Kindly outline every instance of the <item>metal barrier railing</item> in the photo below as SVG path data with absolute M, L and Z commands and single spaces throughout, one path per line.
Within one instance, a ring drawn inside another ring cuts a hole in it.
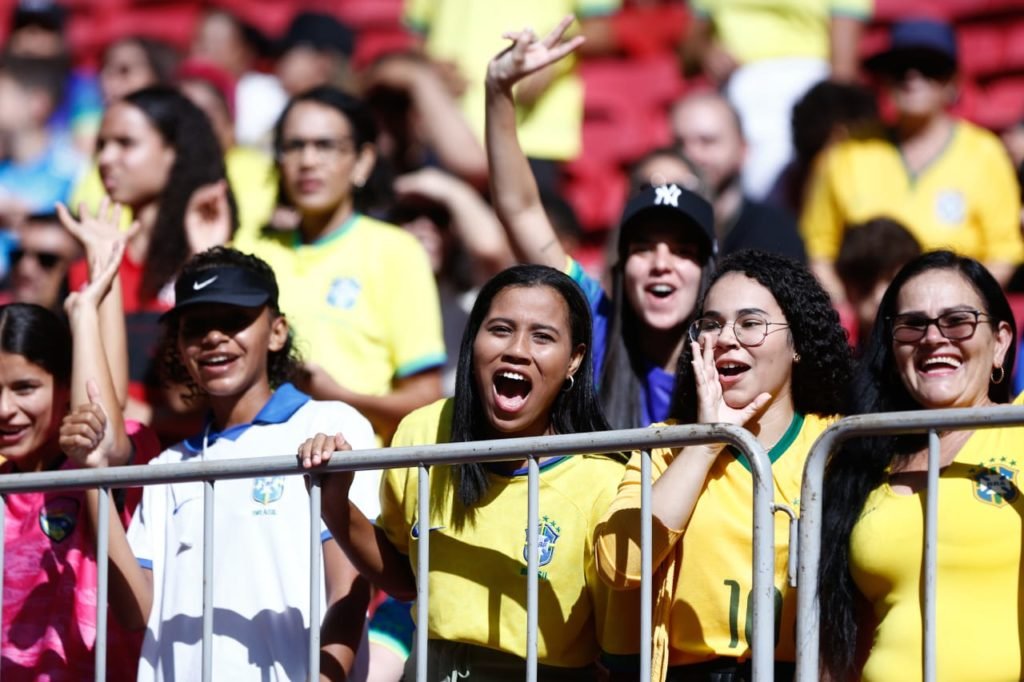
M 310 617 L 309 660 L 310 680 L 319 676 L 319 649 L 321 542 L 319 521 L 321 506 L 320 476 L 327 472 L 419 466 L 419 519 L 429 518 L 429 466 L 528 458 L 528 486 L 527 681 L 535 682 L 537 671 L 537 642 L 539 457 L 642 451 L 641 540 L 641 679 L 650 679 L 652 615 L 651 496 L 651 449 L 713 443 L 729 443 L 746 456 L 753 474 L 753 635 L 750 649 L 755 680 L 772 681 L 774 637 L 774 510 L 771 465 L 763 447 L 746 429 L 724 424 L 667 426 L 592 433 L 355 451 L 334 458 L 329 465 L 312 471 L 299 469 L 294 456 L 47 472 L 11 474 L 0 477 L 0 495 L 44 490 L 72 490 L 98 487 L 100 492 L 97 546 L 98 576 L 97 602 L 96 679 L 105 679 L 109 494 L 111 488 L 193 481 L 204 481 L 202 656 L 202 680 L 212 680 L 213 588 L 213 522 L 215 482 L 221 480 L 267 476 L 310 475 Z M 417 682 L 426 681 L 428 618 L 429 533 L 420 533 L 417 579 Z M 3 539 L 5 504 L 0 507 L 0 577 L 3 573 Z
M 936 589 L 939 447 L 938 431 L 991 428 L 1024 425 L 1024 407 L 999 406 L 984 408 L 965 408 L 862 415 L 844 418 L 836 422 L 820 435 L 811 450 L 805 468 L 802 486 L 798 548 L 790 547 L 790 552 L 796 551 L 798 558 L 797 682 L 816 682 L 819 678 L 819 616 L 818 585 L 823 509 L 822 489 L 827 457 L 850 438 L 928 432 L 929 442 L 926 499 L 924 556 L 924 627 L 922 647 L 923 680 L 933 682 L 936 678 Z

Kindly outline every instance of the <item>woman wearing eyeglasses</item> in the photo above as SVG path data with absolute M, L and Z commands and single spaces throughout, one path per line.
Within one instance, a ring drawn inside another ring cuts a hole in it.
M 820 579 L 822 664 L 829 679 L 921 679 L 922 625 L 921 585 L 927 453 L 926 436 L 891 436 L 854 441 L 831 459 L 826 475 L 824 537 Z M 1024 501 L 1019 489 L 1019 471 L 1024 465 L 1024 427 L 940 433 L 940 456 L 937 590 L 937 665 L 944 679 L 1019 680 L 1024 672 L 1021 662 L 1021 560 Z M 899 272 L 883 297 L 857 382 L 855 412 L 870 413 L 924 409 L 982 407 L 1011 402 L 1009 379 L 1013 369 L 1017 333 L 1012 311 L 995 278 L 976 261 L 941 250 L 918 257 Z
M 689 332 L 691 342 L 680 360 L 672 419 L 680 423 L 726 422 L 747 427 L 767 450 L 772 463 L 775 502 L 797 511 L 803 466 L 810 446 L 834 415 L 845 412 L 845 394 L 851 371 L 850 348 L 827 294 L 804 266 L 780 256 L 746 250 L 726 257 L 716 273 Z M 652 453 L 654 484 L 652 498 L 655 582 L 653 678 L 660 680 L 749 680 L 752 570 L 752 477 L 746 459 L 720 444 L 657 450 Z M 640 455 L 635 453 L 610 509 L 598 529 L 597 561 L 603 578 L 618 589 L 636 589 L 640 581 Z M 793 673 L 795 597 L 786 587 L 788 516 L 776 514 L 776 678 L 788 679 Z

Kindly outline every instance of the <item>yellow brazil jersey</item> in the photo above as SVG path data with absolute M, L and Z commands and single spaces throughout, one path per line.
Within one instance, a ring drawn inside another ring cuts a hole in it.
M 658 629 L 667 629 L 668 665 L 689 665 L 722 656 L 744 659 L 750 656 L 749 634 L 752 620 L 752 475 L 745 460 L 725 449 L 712 466 L 685 531 L 671 530 L 654 520 L 652 554 L 660 575 L 676 575 L 674 586 L 662 585 L 655 607 L 655 641 L 659 639 Z M 598 558 L 602 577 L 621 588 L 638 587 L 640 576 L 639 522 L 640 494 L 640 455 L 636 452 L 630 462 L 617 495 L 601 525 L 598 542 Z M 783 437 L 768 453 L 772 463 L 774 501 L 798 512 L 802 474 L 810 446 L 832 421 L 813 415 L 796 415 Z M 796 660 L 794 639 L 796 594 L 787 587 L 788 531 L 789 517 L 782 513 L 775 514 L 775 582 L 777 610 L 776 615 L 777 645 L 774 658 L 785 661 Z M 655 481 L 668 468 L 679 450 L 661 449 L 652 451 L 652 470 Z M 671 572 L 664 571 L 666 562 L 678 562 Z
M 501 34 L 531 26 L 539 36 L 545 35 L 568 13 L 581 18 L 609 14 L 619 9 L 622 0 L 517 0 L 513 2 L 492 2 L 476 0 L 406 0 L 405 21 L 415 30 L 425 35 L 424 50 L 433 58 L 455 63 L 467 84 L 460 103 L 470 125 L 482 141 L 484 129 L 485 74 L 489 60 L 509 44 Z M 583 109 L 583 85 L 575 72 L 573 59 L 559 62 L 560 73 L 548 88 L 530 108 L 519 107 L 517 111 L 519 139 L 527 155 L 536 158 L 562 160 L 574 158 L 580 152 Z
M 707 18 L 712 24 L 717 38 L 729 53 L 742 63 L 781 57 L 815 57 L 825 60 L 829 59 L 829 21 L 832 16 L 845 16 L 867 20 L 872 12 L 872 0 L 691 0 L 690 4 L 697 14 Z
M 414 571 L 417 566 L 417 539 L 422 532 L 430 532 L 429 638 L 481 646 L 526 657 L 526 535 L 527 477 L 523 471 L 510 475 L 488 473 L 490 489 L 469 514 L 455 499 L 452 467 L 436 466 L 430 471 L 431 517 L 428 525 L 417 518 L 417 469 L 393 469 L 385 473 L 381 486 L 381 515 L 378 521 L 392 543 L 409 558 Z M 576 456 L 549 460 L 541 465 L 539 496 L 540 562 L 538 628 L 538 658 L 542 664 L 561 667 L 584 667 L 596 659 L 601 650 L 621 655 L 638 653 L 639 597 L 636 593 L 616 593 L 605 587 L 596 575 L 592 542 L 593 528 L 611 499 L 625 467 L 610 458 Z M 393 446 L 444 443 L 450 438 L 453 401 L 447 398 L 415 411 L 403 420 L 393 440 Z
M 279 303 L 294 332 L 298 348 L 305 359 L 322 367 L 339 383 L 352 391 L 372 395 L 391 393 L 393 380 L 442 366 L 445 359 L 437 287 L 425 253 L 417 239 L 400 228 L 356 213 L 342 226 L 319 241 L 302 245 L 297 231 L 238 240 L 235 247 L 261 257 L 274 269 L 280 288 Z
M 1024 247 L 1020 227 L 1020 197 L 1012 164 L 998 139 L 990 133 L 965 122 L 957 122 L 945 150 L 915 177 L 909 174 L 898 147 L 884 137 L 848 140 L 827 152 L 816 169 L 799 226 L 811 259 L 835 260 L 846 226 L 883 216 L 893 218 L 904 224 L 926 250 L 946 248 L 984 262 L 1017 263 L 1024 259 Z
M 1022 680 L 1021 639 L 1024 604 L 1021 599 L 1021 560 L 1024 507 L 1021 472 L 1024 467 L 1024 428 L 1003 428 L 976 431 L 940 476 L 937 562 L 937 667 L 939 680 Z M 871 604 L 877 623 L 873 644 L 863 671 L 863 680 L 922 680 L 922 615 L 921 588 L 925 493 L 897 494 L 887 483 L 871 493 L 850 538 L 851 573 L 859 590 Z

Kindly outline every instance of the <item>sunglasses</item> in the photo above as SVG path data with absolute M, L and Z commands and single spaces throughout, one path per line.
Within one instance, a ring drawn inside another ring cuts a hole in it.
M 18 248 L 11 251 L 10 258 L 12 265 L 17 265 L 21 260 L 27 256 L 35 260 L 42 269 L 48 271 L 53 269 L 64 261 L 63 256 L 58 253 L 43 251 L 35 251 Z

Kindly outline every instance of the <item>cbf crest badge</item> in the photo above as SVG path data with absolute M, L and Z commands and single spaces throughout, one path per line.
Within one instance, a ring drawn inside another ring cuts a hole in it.
M 253 484 L 251 496 L 254 501 L 265 507 L 277 501 L 282 497 L 284 490 L 284 476 L 276 476 L 274 477 L 262 477 L 253 479 Z
M 982 502 L 998 506 L 1003 506 L 1016 500 L 1020 493 L 1016 479 L 1019 472 L 1016 461 L 1005 457 L 997 459 L 993 457 L 987 463 L 982 462 L 968 471 L 975 483 L 974 492 L 975 497 Z
M 39 512 L 39 522 L 40 528 L 45 535 L 55 542 L 61 542 L 72 534 L 77 524 L 80 505 L 76 499 L 65 497 L 59 497 L 47 501 L 44 507 Z
M 556 542 L 560 536 L 561 530 L 557 523 L 545 515 L 539 520 L 538 539 L 538 544 L 539 566 L 544 566 L 551 562 L 555 549 Z M 523 550 L 523 560 L 528 563 L 529 559 L 528 528 L 523 533 L 528 535 Z

